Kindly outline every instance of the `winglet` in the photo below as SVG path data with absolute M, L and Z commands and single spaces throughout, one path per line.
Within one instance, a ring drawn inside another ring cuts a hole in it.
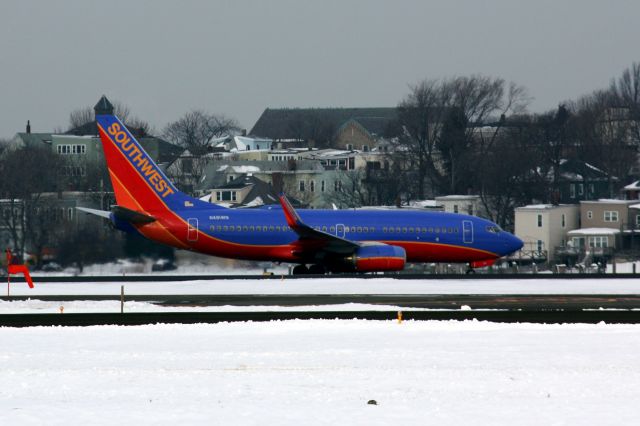
M 303 224 L 301 218 L 293 207 L 288 199 L 284 193 L 281 193 L 279 197 L 280 202 L 282 206 L 288 225 L 293 229 L 299 228 Z

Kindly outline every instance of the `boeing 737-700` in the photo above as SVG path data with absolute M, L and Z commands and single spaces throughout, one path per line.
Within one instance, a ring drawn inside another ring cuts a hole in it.
M 117 229 L 139 234 L 153 241 L 178 248 L 222 257 L 247 260 L 295 263 L 293 273 L 400 271 L 407 262 L 454 262 L 467 263 L 472 267 L 491 265 L 499 258 L 522 248 L 522 241 L 486 219 L 455 213 L 394 210 L 330 210 L 294 209 L 284 194 L 280 198 L 280 206 L 248 209 L 227 208 L 189 196 L 177 189 L 141 146 L 121 121 L 115 115 L 97 115 L 98 128 L 117 204 L 109 211 L 80 208 L 85 211 L 111 220 Z

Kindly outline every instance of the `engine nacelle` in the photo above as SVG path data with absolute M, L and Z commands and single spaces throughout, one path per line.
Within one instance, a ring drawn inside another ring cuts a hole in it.
M 404 269 L 406 261 L 406 251 L 401 247 L 381 244 L 379 245 L 369 245 L 360 247 L 349 259 L 352 263 L 354 269 L 359 272 L 390 271 L 398 271 Z

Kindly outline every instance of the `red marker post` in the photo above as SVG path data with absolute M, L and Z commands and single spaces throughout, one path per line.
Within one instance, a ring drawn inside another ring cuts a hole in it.
M 27 266 L 26 264 L 13 264 L 13 256 L 11 250 L 7 248 L 6 250 L 7 268 L 7 296 L 10 297 L 10 278 L 12 274 L 23 274 L 30 288 L 35 288 Z

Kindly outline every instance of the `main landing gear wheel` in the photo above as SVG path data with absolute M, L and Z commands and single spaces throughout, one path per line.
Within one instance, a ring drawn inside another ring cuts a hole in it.
M 324 275 L 326 272 L 324 265 L 318 264 L 314 264 L 309 267 L 309 274 L 320 275 Z
M 302 275 L 309 274 L 309 269 L 303 264 L 299 265 L 297 265 L 293 268 L 292 273 L 294 275 Z

